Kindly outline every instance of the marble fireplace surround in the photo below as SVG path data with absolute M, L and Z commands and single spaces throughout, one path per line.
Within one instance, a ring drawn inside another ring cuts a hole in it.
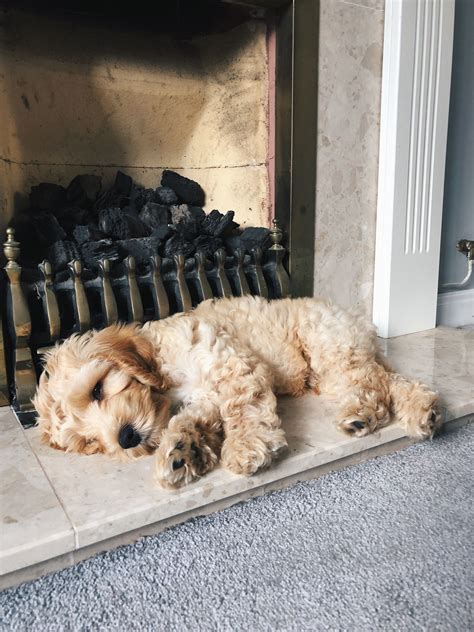
M 23 429 L 9 408 L 0 408 L 0 420 L 3 430 L 0 436 L 0 589 L 70 565 L 103 550 L 131 542 L 144 535 L 158 532 L 186 519 L 212 512 L 271 490 L 281 488 L 301 480 L 320 476 L 329 471 L 402 448 L 412 442 L 396 423 L 368 437 L 353 439 L 337 431 L 333 423 L 334 409 L 332 404 L 320 397 L 310 395 L 297 399 L 281 399 L 279 407 L 289 442 L 289 450 L 277 464 L 249 479 L 231 474 L 218 467 L 205 477 L 178 491 L 166 491 L 153 483 L 153 457 L 148 457 L 126 464 L 113 462 L 99 455 L 87 457 L 55 451 L 41 443 L 37 428 Z M 474 342 L 474 330 L 439 329 L 383 341 L 389 360 L 397 369 L 438 389 L 441 393 L 447 428 L 474 420 L 474 360 L 470 351 Z

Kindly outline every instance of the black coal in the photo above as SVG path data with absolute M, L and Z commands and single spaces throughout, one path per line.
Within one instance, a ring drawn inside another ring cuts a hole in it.
M 234 220 L 234 211 L 221 212 L 216 209 L 207 214 L 203 209 L 206 195 L 199 184 L 172 171 L 164 170 L 160 185 L 155 188 L 145 188 L 134 182 L 131 177 L 118 170 L 113 186 L 103 191 L 100 176 L 88 174 L 77 174 L 66 188 L 53 183 L 41 183 L 30 190 L 30 207 L 14 220 L 13 225 L 21 245 L 21 264 L 25 267 L 35 266 L 46 258 L 50 260 L 55 272 L 64 271 L 71 259 L 80 258 L 85 269 L 97 271 L 99 259 L 106 258 L 113 264 L 112 269 L 130 255 L 134 256 L 138 266 L 147 266 L 152 255 L 158 254 L 166 260 L 179 253 L 190 259 L 197 252 L 202 252 L 210 259 L 219 248 L 224 247 L 231 258 L 237 248 L 249 253 L 254 248 L 266 249 L 272 244 L 268 228 L 246 228 L 242 231 Z

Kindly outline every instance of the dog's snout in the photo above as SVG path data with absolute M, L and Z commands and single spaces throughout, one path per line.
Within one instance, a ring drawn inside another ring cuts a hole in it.
M 128 424 L 121 428 L 118 439 L 120 445 L 123 449 L 127 449 L 132 448 L 138 446 L 141 441 L 141 437 L 139 433 L 134 429 L 132 425 Z

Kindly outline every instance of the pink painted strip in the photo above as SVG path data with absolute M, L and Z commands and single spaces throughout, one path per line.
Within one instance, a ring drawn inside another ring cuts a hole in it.
M 276 81 L 276 31 L 274 19 L 269 18 L 267 25 L 267 47 L 268 69 L 268 147 L 267 164 L 269 188 L 268 193 L 268 226 L 271 227 L 271 221 L 275 215 L 275 117 Z

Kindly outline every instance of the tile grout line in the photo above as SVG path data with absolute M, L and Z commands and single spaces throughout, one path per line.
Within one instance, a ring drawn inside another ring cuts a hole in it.
M 45 477 L 49 484 L 51 489 L 66 517 L 69 522 L 71 527 L 73 531 L 74 539 L 74 547 L 73 551 L 79 550 L 79 543 L 78 532 L 63 502 L 41 462 L 36 452 L 30 442 L 27 436 L 27 431 L 17 419 L 26 441 L 38 464 Z M 72 551 L 67 552 L 72 554 Z

